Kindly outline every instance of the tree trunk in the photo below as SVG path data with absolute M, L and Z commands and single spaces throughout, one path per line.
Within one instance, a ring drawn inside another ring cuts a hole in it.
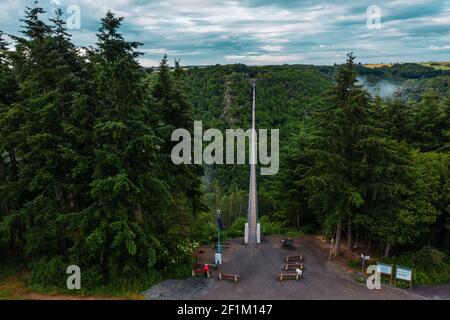
M 15 247 L 16 231 L 13 225 L 12 227 L 11 225 L 10 230 L 10 242 L 9 246 L 12 251 L 13 249 L 14 251 Z
M 342 221 L 340 216 L 338 219 L 336 233 L 336 237 L 335 252 L 335 256 L 341 255 L 340 254 L 340 245 L 341 237 Z
M 347 234 L 348 240 L 347 238 L 348 242 L 348 246 L 349 250 L 352 250 L 352 228 L 351 219 L 351 215 L 349 215 L 348 218 L 348 230 Z
M 391 244 L 388 242 L 386 245 L 384 255 L 384 257 L 388 257 L 389 255 L 389 254 L 391 248 Z
M 11 171 L 12 181 L 16 181 L 17 175 L 17 163 L 14 150 L 10 148 L 9 153 L 11 167 Z
M 301 229 L 300 228 L 300 215 L 298 209 L 297 211 L 297 230 Z
M 143 210 L 141 205 L 139 202 L 138 207 L 135 214 L 137 223 L 141 225 L 144 223 L 144 219 Z
M 64 227 L 62 226 L 58 226 L 57 229 L 57 240 L 59 252 L 62 254 L 65 254 L 66 252 L 67 247 L 65 234 L 64 231 Z

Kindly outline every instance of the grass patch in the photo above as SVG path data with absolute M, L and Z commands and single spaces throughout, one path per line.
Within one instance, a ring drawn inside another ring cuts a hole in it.
M 450 62 L 423 62 L 419 64 L 426 67 L 430 67 L 436 70 L 438 70 L 445 71 L 450 70 Z
M 377 68 L 388 67 L 392 67 L 393 64 L 389 64 L 377 63 L 379 64 L 373 63 L 375 64 L 364 64 L 364 67 L 371 69 Z

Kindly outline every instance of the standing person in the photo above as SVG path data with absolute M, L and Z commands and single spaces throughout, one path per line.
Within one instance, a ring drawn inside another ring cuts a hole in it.
M 205 276 L 205 277 L 209 278 L 209 268 L 208 264 L 205 264 L 203 268 L 203 272 Z

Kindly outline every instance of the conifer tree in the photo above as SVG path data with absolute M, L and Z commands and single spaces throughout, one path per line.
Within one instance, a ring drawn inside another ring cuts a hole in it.
M 18 223 L 16 211 L 19 207 L 20 202 L 18 197 L 17 182 L 18 169 L 17 166 L 17 151 L 16 147 L 18 143 L 17 135 L 15 134 L 18 130 L 14 115 L 11 112 L 13 105 L 17 100 L 18 85 L 13 72 L 11 57 L 11 53 L 8 48 L 8 44 L 4 38 L 4 33 L 0 30 L 0 239 L 4 236 L 9 236 L 9 247 L 13 250 L 15 246 Z
M 357 84 L 356 73 L 354 69 L 354 56 L 349 53 L 347 63 L 338 69 L 336 77 L 336 85 L 331 92 L 329 106 L 322 111 L 318 119 L 318 138 L 314 143 L 314 147 L 318 161 L 310 170 L 307 179 L 311 194 L 311 201 L 318 211 L 327 212 L 326 221 L 332 221 L 336 226 L 336 241 L 335 253 L 340 255 L 341 236 L 344 220 L 348 221 L 348 230 L 351 231 L 351 220 L 354 209 L 362 205 L 364 200 L 358 187 L 364 174 L 366 157 L 363 141 L 365 141 L 372 130 L 369 123 L 368 96 Z
M 108 279 L 119 280 L 121 276 L 138 277 L 141 272 L 148 273 L 155 263 L 157 246 L 157 240 L 151 235 L 152 226 L 158 219 L 157 215 L 162 201 L 165 197 L 165 184 L 161 179 L 161 173 L 159 169 L 158 140 L 152 128 L 152 124 L 144 121 L 152 110 L 146 104 L 143 72 L 136 59 L 138 54 L 135 50 L 139 44 L 125 41 L 118 31 L 123 18 L 118 18 L 110 11 L 102 20 L 98 35 L 97 51 L 92 55 L 93 69 L 95 73 L 95 118 L 93 122 L 93 154 L 91 190 L 92 204 L 83 211 L 83 217 L 80 223 L 83 239 L 78 245 L 80 259 L 84 256 L 89 258 L 83 262 L 89 265 L 98 265 Z
M 200 178 L 203 174 L 203 169 L 197 165 L 188 165 L 184 164 L 178 165 L 173 164 L 170 158 L 172 149 L 177 142 L 171 141 L 171 137 L 172 131 L 178 128 L 186 129 L 192 133 L 193 127 L 193 118 L 191 108 L 187 101 L 186 93 L 185 73 L 180 65 L 179 61 L 175 61 L 175 69 L 171 71 L 167 61 L 167 56 L 164 56 L 160 64 L 156 82 L 153 89 L 153 96 L 156 101 L 160 117 L 162 121 L 161 126 L 160 135 L 163 142 L 161 150 L 163 156 L 168 160 L 164 162 L 165 170 L 171 173 L 168 182 L 172 198 L 171 210 L 167 214 L 161 227 L 166 231 L 170 239 L 182 239 L 191 236 L 192 233 L 196 215 L 205 209 L 201 197 L 201 182 Z

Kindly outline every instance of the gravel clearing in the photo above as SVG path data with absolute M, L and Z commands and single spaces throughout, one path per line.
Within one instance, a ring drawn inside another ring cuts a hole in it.
M 196 277 L 183 280 L 167 280 L 155 285 L 143 294 L 145 299 L 182 300 L 245 300 L 249 299 L 266 300 L 321 300 L 325 299 L 364 300 L 404 300 L 427 299 L 448 299 L 448 285 L 424 287 L 417 287 L 412 290 L 395 288 L 388 285 L 383 285 L 381 290 L 369 290 L 364 283 L 360 283 L 354 280 L 351 273 L 337 263 L 329 263 L 327 245 L 318 236 L 308 236 L 296 238 L 294 250 L 288 250 L 280 248 L 281 237 L 270 236 L 265 238 L 260 245 L 243 245 L 243 239 L 235 239 L 229 240 L 230 247 L 223 250 L 223 263 L 220 270 L 225 273 L 239 274 L 240 278 L 238 283 L 230 281 L 218 281 L 216 270 L 212 270 L 211 278 Z M 282 270 L 284 256 L 304 254 L 304 266 L 303 279 L 296 281 L 286 281 L 280 282 L 277 276 Z M 209 246 L 204 246 L 199 257 L 202 263 L 212 263 L 215 251 Z

